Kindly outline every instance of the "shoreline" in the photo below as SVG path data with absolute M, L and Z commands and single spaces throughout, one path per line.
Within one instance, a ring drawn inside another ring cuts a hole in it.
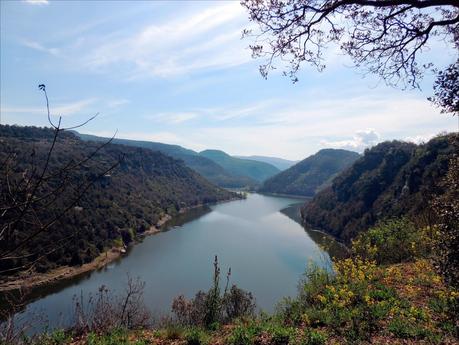
M 74 278 L 79 276 L 102 268 L 123 256 L 121 248 L 117 247 L 114 247 L 102 253 L 92 261 L 79 266 L 64 266 L 53 269 L 45 273 L 37 273 L 29 274 L 22 272 L 19 276 L 11 277 L 11 279 L 0 280 L 0 295 L 17 291 L 25 291 L 29 293 L 37 288 L 44 287 L 55 283 Z M 155 235 L 165 230 L 163 227 L 174 217 L 166 213 L 159 221 L 144 232 L 131 244 L 134 246 L 139 243 L 141 239 L 150 236 Z M 214 203 L 202 204 L 183 208 L 178 211 L 178 215 L 183 214 L 193 209 L 201 207 L 234 201 L 243 199 L 237 198 L 232 198 L 224 201 L 218 201 Z

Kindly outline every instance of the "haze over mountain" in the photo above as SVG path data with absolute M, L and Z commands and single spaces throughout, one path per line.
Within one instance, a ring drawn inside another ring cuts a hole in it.
M 270 193 L 288 194 L 306 196 L 310 197 L 315 195 L 320 190 L 327 186 L 336 175 L 351 165 L 360 155 L 356 152 L 339 149 L 324 149 L 294 165 L 288 169 L 266 180 L 258 191 Z
M 347 242 L 356 236 L 360 232 L 366 230 L 381 219 L 406 215 L 419 220 L 424 217 L 428 219 L 431 208 L 430 202 L 433 195 L 441 194 L 444 188 L 451 188 L 451 186 L 442 186 L 442 180 L 447 171 L 449 160 L 459 152 L 459 137 L 456 133 L 437 137 L 424 144 L 419 145 L 398 141 L 390 141 L 381 143 L 370 149 L 348 169 L 344 171 L 333 180 L 332 185 L 323 190 L 314 197 L 312 201 L 306 204 L 302 212 L 305 221 L 308 225 L 328 232 Z
M 280 170 L 285 170 L 297 163 L 299 161 L 294 161 L 276 157 L 262 156 L 257 155 L 254 155 L 250 156 L 235 156 L 233 157 L 252 160 L 263 162 L 270 164 L 274 166 Z
M 193 150 L 187 149 L 181 146 L 148 141 L 144 141 L 125 139 L 114 138 L 113 143 L 121 144 L 129 146 L 140 147 L 162 152 L 163 153 L 177 159 L 183 160 L 187 166 L 191 168 L 206 178 L 211 182 L 219 186 L 229 188 L 254 187 L 259 183 L 250 177 L 232 173 L 226 170 L 220 165 L 213 161 L 213 160 L 201 155 Z M 100 142 L 108 140 L 108 138 L 86 134 L 78 133 L 77 134 L 81 139 Z
M 189 168 L 182 162 L 157 151 L 111 143 L 99 150 L 100 143 L 83 141 L 72 133 L 62 132 L 59 136 L 50 160 L 44 182 L 36 193 L 38 200 L 33 213 L 16 226 L 14 234 L 6 231 L 0 245 L 0 250 L 8 250 L 25 239 L 37 229 L 71 205 L 80 189 L 89 182 L 95 183 L 84 193 L 76 208 L 64 213 L 51 228 L 35 237 L 22 246 L 19 258 L 1 261 L 0 270 L 7 270 L 37 259 L 37 253 L 47 253 L 34 265 L 40 273 L 61 265 L 77 265 L 91 261 L 105 250 L 117 244 L 128 243 L 167 216 L 173 216 L 190 207 L 237 197 L 235 193 L 217 187 Z M 0 184 L 0 207 L 10 206 L 8 196 L 25 175 L 33 174 L 36 163 L 39 172 L 43 169 L 53 137 L 53 130 L 47 128 L 8 126 L 0 125 L 0 161 L 11 163 L 0 165 L 2 180 Z M 97 149 L 97 154 L 76 168 L 70 169 L 63 168 L 91 156 Z M 14 209 L 2 214 L 2 221 L 6 223 L 15 216 Z M 99 177 L 99 174 L 118 161 L 119 165 L 108 174 Z M 46 197 L 54 188 L 60 188 L 57 194 Z M 64 172 L 65 184 L 59 187 L 62 182 Z
M 247 176 L 259 182 L 261 182 L 281 171 L 273 165 L 263 162 L 233 157 L 220 150 L 206 150 L 199 152 L 200 156 L 203 156 L 212 160 L 223 167 L 227 171 L 235 175 L 243 176 Z

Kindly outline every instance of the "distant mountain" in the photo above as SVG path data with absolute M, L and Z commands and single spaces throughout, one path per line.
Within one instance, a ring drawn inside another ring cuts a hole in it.
M 37 228 L 53 219 L 58 214 L 63 214 L 49 230 L 38 235 L 21 247 L 19 259 L 4 260 L 0 262 L 0 271 L 27 264 L 43 255 L 35 265 L 36 269 L 42 272 L 55 267 L 65 265 L 78 265 L 92 260 L 102 252 L 116 244 L 129 243 L 134 238 L 156 224 L 167 215 L 173 216 L 186 209 L 201 204 L 234 198 L 236 194 L 215 186 L 179 161 L 160 152 L 147 149 L 116 144 L 110 144 L 97 151 L 91 160 L 84 160 L 99 148 L 99 143 L 82 141 L 71 133 L 62 131 L 48 164 L 48 170 L 43 183 L 35 196 L 36 202 L 12 231 L 3 232 L 0 251 L 5 251 L 15 246 L 34 232 Z M 15 202 L 20 203 L 26 197 L 19 191 L 13 199 L 9 193 L 23 186 L 17 183 L 25 177 L 37 175 L 32 168 L 37 163 L 39 173 L 45 164 L 48 150 L 53 140 L 53 130 L 33 127 L 5 126 L 0 125 L 0 161 L 7 162 L 13 159 L 13 163 L 0 165 L 0 208 L 9 210 L 1 215 L 5 225 L 22 210 L 9 207 Z M 74 208 L 72 203 L 79 191 L 91 181 L 93 182 Z M 120 164 L 108 174 L 99 175 L 121 158 Z M 84 161 L 78 168 L 69 168 L 77 161 Z M 57 187 L 58 193 L 50 194 Z M 62 211 L 72 206 L 68 212 Z
M 229 155 L 222 151 L 216 150 L 206 150 L 199 153 L 200 156 L 210 159 L 221 166 L 230 173 L 237 176 L 247 176 L 259 182 L 262 182 L 268 178 L 280 172 L 280 170 L 274 166 L 270 164 L 253 160 L 237 158 Z
M 158 151 L 177 159 L 183 160 L 186 165 L 206 178 L 211 182 L 219 186 L 229 188 L 254 187 L 259 183 L 248 176 L 241 176 L 237 174 L 233 174 L 227 171 L 221 166 L 216 163 L 212 160 L 200 155 L 196 152 L 192 150 L 184 148 L 178 145 L 173 145 L 156 142 L 132 140 L 128 139 L 121 139 L 115 138 L 112 143 L 130 146 L 146 148 L 151 150 Z M 88 141 L 94 141 L 99 142 L 108 140 L 108 138 L 100 137 L 86 134 L 76 133 L 81 139 Z
M 267 163 L 272 165 L 282 171 L 287 169 L 294 165 L 295 164 L 299 162 L 275 157 L 261 156 L 253 155 L 251 156 L 233 156 L 237 158 L 253 160 Z
M 365 151 L 364 155 L 359 159 L 348 169 L 344 171 L 333 180 L 332 185 L 323 190 L 314 197 L 312 201 L 306 204 L 302 211 L 305 223 L 312 227 L 326 231 L 347 242 L 353 238 L 360 232 L 366 230 L 380 220 L 385 218 L 406 215 L 421 219 L 430 215 L 429 203 L 433 195 L 443 193 L 441 180 L 447 171 L 449 159 L 459 152 L 459 137 L 456 133 L 444 136 L 436 137 L 425 144 L 419 145 L 399 141 L 383 142 Z
M 300 195 L 311 197 L 328 185 L 337 174 L 351 165 L 355 160 L 359 158 L 359 154 L 355 152 L 338 149 L 324 149 L 305 159 L 286 170 L 281 172 L 265 181 L 259 189 L 260 192 Z

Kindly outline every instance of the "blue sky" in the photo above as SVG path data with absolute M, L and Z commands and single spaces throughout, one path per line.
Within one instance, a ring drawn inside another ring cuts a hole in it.
M 341 147 L 360 151 L 365 147 L 386 139 L 424 140 L 440 132 L 457 130 L 457 119 L 440 113 L 425 99 L 431 92 L 432 76 L 427 75 L 422 85 L 423 90 L 402 91 L 388 87 L 373 77 L 363 78 L 361 72 L 351 67 L 351 62 L 333 46 L 327 52 L 327 69 L 321 73 L 305 65 L 299 75 L 300 81 L 295 84 L 275 71 L 265 81 L 258 72 L 259 61 L 252 60 L 249 49 L 250 39 L 240 40 L 242 29 L 250 26 L 246 13 L 238 2 L 213 1 L 145 1 L 107 1 L 1 1 L 1 123 L 44 126 L 46 119 L 43 95 L 37 89 L 39 83 L 45 83 L 50 97 L 52 115 L 63 115 L 64 126 L 73 126 L 97 112 L 101 114 L 80 131 L 109 137 L 117 130 L 120 138 L 149 140 L 181 145 L 198 151 L 209 148 L 220 149 L 235 155 L 266 155 L 300 160 L 324 147 Z M 442 66 L 454 59 L 453 53 L 436 41 L 426 56 Z

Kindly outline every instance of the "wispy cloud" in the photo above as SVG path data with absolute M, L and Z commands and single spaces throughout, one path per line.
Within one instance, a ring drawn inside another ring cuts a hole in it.
M 199 114 L 194 118 L 205 119 L 194 129 L 187 126 L 174 125 L 169 132 L 155 132 L 154 128 L 148 133 L 134 133 L 120 134 L 132 139 L 141 138 L 154 138 L 159 141 L 163 140 L 167 143 L 184 145 L 192 149 L 207 148 L 221 149 L 232 154 L 253 154 L 277 156 L 293 159 L 302 159 L 325 147 L 343 148 L 359 152 L 384 140 L 406 138 L 409 134 L 416 139 L 428 130 L 436 131 L 454 126 L 454 120 L 440 116 L 429 104 L 415 97 L 391 97 L 391 102 L 373 95 L 368 95 L 367 100 L 360 97 L 348 98 L 335 95 L 334 101 L 324 102 L 320 96 L 315 99 L 305 99 L 301 102 L 279 100 L 263 101 L 232 108 L 225 108 L 228 113 L 218 114 L 226 107 L 195 110 Z M 172 116 L 172 113 L 166 113 L 163 117 Z
M 28 40 L 22 40 L 22 44 L 27 47 L 38 51 L 47 53 L 52 55 L 57 56 L 60 54 L 60 49 L 56 48 L 48 48 L 37 42 L 32 41 Z
M 243 10 L 239 3 L 232 2 L 228 3 L 214 3 L 203 11 L 195 12 L 182 15 L 178 18 L 170 19 L 162 23 L 148 24 L 131 35 L 105 40 L 101 37 L 104 43 L 92 49 L 85 58 L 85 62 L 88 67 L 98 70 L 118 65 L 129 68 L 129 78 L 134 79 L 149 77 L 159 77 L 166 78 L 190 73 L 201 70 L 226 68 L 242 64 L 251 60 L 250 53 L 244 49 L 245 45 L 240 39 L 242 25 L 241 20 L 245 18 Z
M 50 109 L 51 114 L 55 116 L 67 116 L 75 114 L 87 109 L 89 105 L 93 104 L 96 100 L 96 98 L 91 98 L 74 102 L 62 104 L 62 103 L 52 107 Z M 39 114 L 45 114 L 47 109 L 43 106 L 31 107 L 23 107 L 7 106 L 1 108 L 1 112 L 4 114 L 18 113 Z
M 49 4 L 49 1 L 47 0 L 24 0 L 24 2 L 29 4 L 36 5 L 45 5 Z
M 144 117 L 147 119 L 152 120 L 159 123 L 173 125 L 181 124 L 196 118 L 199 116 L 197 113 L 191 112 L 180 112 L 174 113 L 171 112 L 167 113 L 160 113 L 152 115 L 148 115 Z

